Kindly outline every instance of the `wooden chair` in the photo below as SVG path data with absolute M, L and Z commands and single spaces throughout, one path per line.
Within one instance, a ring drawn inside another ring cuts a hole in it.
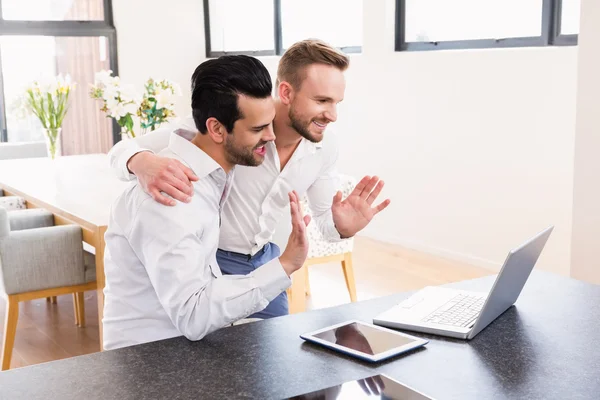
M 73 293 L 76 325 L 84 326 L 85 321 L 84 314 L 83 291 L 96 290 L 94 257 L 83 251 L 81 227 L 75 225 L 53 226 L 53 215 L 45 210 L 35 209 L 9 212 L 0 206 L 0 295 L 6 297 L 7 305 L 2 352 L 1 370 L 9 370 L 13 351 L 19 310 L 19 302 Z
M 308 257 L 302 269 L 292 275 L 292 286 L 288 291 L 289 309 L 290 313 L 296 313 L 305 311 L 306 307 L 306 295 L 310 295 L 309 266 L 326 263 L 336 262 L 340 262 L 341 264 L 350 298 L 352 302 L 356 302 L 356 287 L 352 262 L 353 238 L 346 239 L 335 242 L 325 240 L 315 224 L 311 222 L 307 229 L 309 241 L 309 252 Z M 344 199 L 351 193 L 357 183 L 353 177 L 344 175 L 340 175 L 340 189 Z M 301 202 L 305 214 L 312 216 L 312 212 L 309 206 L 308 200 L 305 196 Z

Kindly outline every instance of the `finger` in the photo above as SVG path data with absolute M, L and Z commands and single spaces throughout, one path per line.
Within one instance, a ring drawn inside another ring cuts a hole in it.
M 294 190 L 293 193 L 295 197 L 295 201 L 297 205 L 300 216 L 302 216 L 304 215 L 302 207 L 298 193 Z
M 376 207 L 375 208 L 375 213 L 373 214 L 376 214 L 388 207 L 391 202 L 391 200 L 389 199 L 387 199 L 381 203 Z
M 295 220 L 296 210 L 294 198 L 291 192 L 288 195 L 290 206 L 290 211 L 292 220 L 292 224 L 294 224 Z
M 157 185 L 159 190 L 167 194 L 175 199 L 183 202 L 187 202 L 192 201 L 190 197 L 186 192 L 191 190 L 191 188 L 172 176 L 170 176 L 163 180 Z
M 370 205 L 374 202 L 382 190 L 384 186 L 384 181 L 381 180 L 376 186 L 374 190 L 371 192 L 367 198 L 367 203 Z
M 179 164 L 181 171 L 188 177 L 186 178 L 190 180 L 188 181 L 198 181 L 199 178 L 197 176 L 193 171 L 178 160 L 174 160 Z
M 192 184 L 185 173 L 181 170 L 180 166 L 169 165 L 165 174 L 165 176 L 178 183 L 176 187 L 180 188 L 185 194 L 189 195 L 193 195 L 192 188 Z
M 379 391 L 376 384 L 375 383 L 372 378 L 367 378 L 366 381 L 367 384 L 372 393 L 376 395 L 379 395 Z
M 292 227 L 292 231 L 298 232 L 300 229 L 300 221 L 302 218 L 299 212 L 298 208 L 298 204 L 293 193 L 289 194 L 290 203 L 291 215 Z
M 371 393 L 367 387 L 364 381 L 365 380 L 358 380 L 358 383 L 359 385 L 367 395 L 371 395 Z
M 374 176 L 369 181 L 363 190 L 360 196 L 361 198 L 366 199 L 376 186 L 379 179 L 378 177 Z
M 361 180 L 355 187 L 353 191 L 351 192 L 350 196 L 360 196 L 360 195 L 370 180 L 370 176 L 366 176 L 361 179 Z
M 342 198 L 342 192 L 340 191 L 338 191 L 335 195 L 333 199 L 332 207 L 341 204 Z
M 158 189 L 152 189 L 149 194 L 151 195 L 154 200 L 164 205 L 169 206 L 174 206 L 176 205 L 176 201 L 160 193 Z

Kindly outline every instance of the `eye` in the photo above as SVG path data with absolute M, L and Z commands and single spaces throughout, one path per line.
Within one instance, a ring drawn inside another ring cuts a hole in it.
M 318 99 L 317 102 L 319 104 L 324 104 L 328 101 L 322 99 Z
M 259 133 L 265 128 L 255 128 L 257 129 L 252 129 L 254 132 Z

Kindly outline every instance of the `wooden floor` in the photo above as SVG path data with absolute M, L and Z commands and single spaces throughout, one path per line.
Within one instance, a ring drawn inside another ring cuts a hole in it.
M 399 292 L 418 289 L 428 285 L 436 285 L 480 277 L 491 274 L 488 270 L 438 258 L 414 251 L 364 238 L 356 238 L 353 255 L 355 276 L 357 284 L 357 296 L 359 301 Z M 76 328 L 72 299 L 71 295 L 58 297 L 58 304 L 52 304 L 43 300 L 39 300 L 21 303 L 16 338 L 11 367 L 16 368 L 95 352 L 99 350 L 96 294 L 88 291 L 85 296 L 86 328 Z M 323 264 L 310 267 L 311 297 L 308 298 L 308 309 L 314 309 L 332 306 L 349 302 L 349 297 L 346 289 L 340 264 Z M 0 299 L 0 320 L 2 324 L 0 332 L 0 343 L 3 336 L 3 323 L 6 311 L 4 300 Z

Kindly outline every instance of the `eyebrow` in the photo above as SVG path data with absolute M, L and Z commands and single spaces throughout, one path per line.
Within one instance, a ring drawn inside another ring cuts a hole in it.
M 322 100 L 330 102 L 335 102 L 335 100 L 333 98 L 325 96 L 315 96 L 314 99 L 317 100 Z M 342 98 L 339 102 L 343 101 L 343 99 Z
M 257 126 L 250 127 L 254 130 L 263 129 L 270 125 L 270 123 L 266 124 Z

